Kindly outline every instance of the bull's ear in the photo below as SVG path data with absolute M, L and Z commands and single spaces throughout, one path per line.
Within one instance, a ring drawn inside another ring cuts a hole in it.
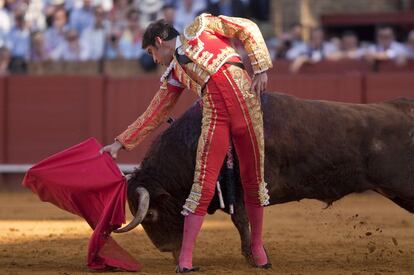
M 161 205 L 168 201 L 168 200 L 171 196 L 168 192 L 162 189 L 163 190 L 157 190 L 159 191 L 155 192 L 153 197 L 151 197 L 151 199 L 155 204 L 160 205 Z

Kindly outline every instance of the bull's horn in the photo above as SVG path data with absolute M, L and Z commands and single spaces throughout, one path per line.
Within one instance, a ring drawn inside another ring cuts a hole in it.
M 137 211 L 134 216 L 134 218 L 129 224 L 122 228 L 113 231 L 113 232 L 118 233 L 124 233 L 129 231 L 133 229 L 139 225 L 142 222 L 146 215 L 149 207 L 149 200 L 150 198 L 149 193 L 146 188 L 142 187 L 137 187 L 136 192 L 138 196 L 138 204 Z

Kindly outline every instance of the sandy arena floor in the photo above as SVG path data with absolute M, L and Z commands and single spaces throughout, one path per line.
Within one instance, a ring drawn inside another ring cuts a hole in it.
M 270 207 L 266 209 L 266 215 L 264 237 L 274 267 L 272 271 L 259 271 L 248 266 L 240 254 L 238 233 L 232 225 L 229 217 L 221 213 L 208 217 L 198 240 L 194 263 L 202 268 L 201 274 L 391 274 L 414 274 L 414 215 L 410 214 L 379 195 L 369 194 L 348 196 L 324 211 L 322 202 L 308 200 Z M 91 231 L 85 222 L 47 203 L 40 202 L 36 196 L 30 193 L 0 193 L 0 274 L 86 274 L 86 247 Z M 174 267 L 172 256 L 168 253 L 161 253 L 152 244 L 141 227 L 130 233 L 115 236 L 116 240 L 144 265 L 143 274 L 172 274 Z

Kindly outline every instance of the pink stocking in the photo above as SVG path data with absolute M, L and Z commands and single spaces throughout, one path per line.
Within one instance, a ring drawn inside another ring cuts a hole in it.
M 251 247 L 254 260 L 256 265 L 260 266 L 266 264 L 268 260 L 263 246 L 262 236 L 263 220 L 263 207 L 259 207 L 251 205 L 246 205 L 246 209 L 248 217 L 250 222 L 251 234 Z
M 192 258 L 193 250 L 196 240 L 198 234 L 200 230 L 201 226 L 203 222 L 204 216 L 195 215 L 191 213 L 185 217 L 184 224 L 183 237 L 181 249 L 179 259 L 179 264 L 180 268 L 187 268 L 192 269 Z

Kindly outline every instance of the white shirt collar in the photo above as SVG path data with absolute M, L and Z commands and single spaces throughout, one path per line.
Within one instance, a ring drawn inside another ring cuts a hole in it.
M 180 39 L 178 35 L 176 38 L 176 43 L 175 47 L 176 49 L 180 47 L 182 44 Z
M 179 36 L 177 36 L 176 39 L 176 43 L 175 47 L 178 53 L 178 54 L 183 55 L 184 53 L 181 46 L 182 46 L 182 44 Z

